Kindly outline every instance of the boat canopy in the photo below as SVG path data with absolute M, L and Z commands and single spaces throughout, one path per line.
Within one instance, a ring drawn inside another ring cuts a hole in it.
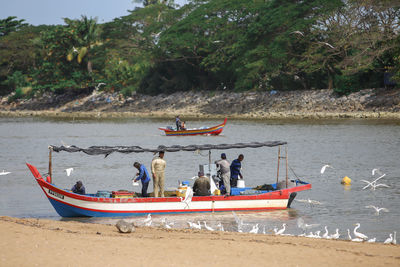
M 183 146 L 179 145 L 168 146 L 160 145 L 156 148 L 151 149 L 147 148 L 143 148 L 139 146 L 93 146 L 86 148 L 81 148 L 73 145 L 69 146 L 56 146 L 52 145 L 48 147 L 55 152 L 67 151 L 65 152 L 81 152 L 85 153 L 89 155 L 103 155 L 107 156 L 114 152 L 125 153 L 137 153 L 150 152 L 155 153 L 160 151 L 173 152 L 186 151 L 209 150 L 224 150 L 229 149 L 250 148 L 269 147 L 273 147 L 287 144 L 287 142 L 279 141 L 268 141 L 264 142 L 237 143 L 233 144 L 212 144 L 190 145 Z

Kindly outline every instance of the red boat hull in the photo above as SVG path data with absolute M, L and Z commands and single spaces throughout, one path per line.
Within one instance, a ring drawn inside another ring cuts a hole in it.
M 164 128 L 159 128 L 159 129 L 164 131 L 167 137 L 168 136 L 177 136 L 196 135 L 218 135 L 222 132 L 227 121 L 226 117 L 223 123 L 216 126 L 202 129 L 191 129 L 176 131 Z

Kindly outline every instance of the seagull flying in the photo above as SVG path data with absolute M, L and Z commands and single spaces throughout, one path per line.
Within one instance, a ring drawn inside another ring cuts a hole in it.
M 372 189 L 375 190 L 375 188 L 381 186 L 385 187 L 389 187 L 388 185 L 384 184 L 377 184 L 377 181 L 381 179 L 387 175 L 385 174 L 382 175 L 373 181 L 371 182 L 366 180 L 362 180 L 360 181 L 364 182 L 368 184 L 361 189 L 365 189 L 369 187 L 370 185 Z
M 380 175 L 382 175 L 381 171 L 377 168 L 374 168 L 372 171 L 372 176 L 376 175 L 374 174 L 376 173 Z
M 322 205 L 322 203 L 318 201 L 309 199 L 300 199 L 296 200 L 295 198 L 296 201 L 310 204 L 315 205 Z
M 306 224 L 302 218 L 299 218 L 297 221 L 297 226 L 303 230 L 304 231 L 306 231 L 308 229 L 319 226 L 321 224 Z
M 332 168 L 333 170 L 333 167 L 329 165 L 324 165 L 321 169 L 320 173 L 323 174 L 325 172 L 326 168 Z
M 4 169 L 1 173 L 0 171 L 0 175 L 6 175 L 12 173 L 10 172 L 6 172 Z
M 375 209 L 375 215 L 379 215 L 380 211 L 387 212 L 389 212 L 389 210 L 385 208 L 381 208 L 371 205 L 367 205 L 369 206 L 365 206 L 365 208 L 371 208 Z
M 65 170 L 67 174 L 67 176 L 70 176 L 73 170 L 73 168 L 69 168 L 65 169 Z

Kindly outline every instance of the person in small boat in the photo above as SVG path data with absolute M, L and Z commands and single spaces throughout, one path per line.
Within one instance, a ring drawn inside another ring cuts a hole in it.
M 71 191 L 77 194 L 81 194 L 84 195 L 85 193 L 85 187 L 84 187 L 82 182 L 81 181 L 77 181 L 75 185 L 71 188 Z
M 140 171 L 136 174 L 137 177 L 133 179 L 135 182 L 139 180 L 141 180 L 142 186 L 142 197 L 148 197 L 147 191 L 150 180 L 150 177 L 146 168 L 144 165 L 139 163 L 140 162 L 136 162 L 132 165 Z
M 226 154 L 224 153 L 221 154 L 221 159 L 214 162 L 216 163 L 219 168 L 220 173 L 221 171 L 221 176 L 222 180 L 225 190 L 225 195 L 230 195 L 230 188 L 231 190 L 230 182 L 230 164 L 226 157 Z
M 158 196 L 164 197 L 164 187 L 165 175 L 166 161 L 164 160 L 164 156 L 165 152 L 163 151 L 159 151 L 158 156 L 154 157 L 151 164 L 151 170 L 153 179 L 153 183 L 154 197 L 160 197 Z
M 230 166 L 230 177 L 231 187 L 237 187 L 237 182 L 240 176 L 240 179 L 243 179 L 243 177 L 241 173 L 241 162 L 242 162 L 244 158 L 244 154 L 240 154 L 237 159 L 233 160 Z
M 182 130 L 186 130 L 186 122 L 184 121 L 182 121 L 180 129 Z
M 177 131 L 181 130 L 181 123 L 182 123 L 180 119 L 180 118 L 179 114 L 176 118 L 176 125 Z
M 209 196 L 210 194 L 210 181 L 208 177 L 204 176 L 204 173 L 200 171 L 198 173 L 198 177 L 195 181 L 193 187 L 194 196 Z

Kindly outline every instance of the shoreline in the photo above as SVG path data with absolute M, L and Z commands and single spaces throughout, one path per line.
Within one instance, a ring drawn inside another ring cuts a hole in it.
M 23 219 L 3 216 L 0 219 L 0 231 L 2 238 L 0 242 L 0 259 L 1 265 L 8 266 L 15 265 L 19 266 L 48 265 L 55 262 L 59 266 L 116 266 L 120 265 L 149 266 L 241 266 L 245 265 L 252 266 L 385 266 L 398 266 L 400 262 L 400 245 L 385 245 L 381 243 L 362 243 L 339 240 L 313 239 L 301 237 L 225 232 L 183 229 L 165 229 L 157 227 L 137 227 L 134 233 L 120 234 L 114 225 L 97 224 L 72 221 L 58 221 L 28 218 Z
M 400 121 L 400 89 L 382 89 L 365 89 L 346 96 L 337 96 L 333 90 L 324 89 L 318 90 L 268 92 L 245 92 L 239 93 L 219 91 L 201 91 L 197 92 L 193 91 L 179 92 L 168 95 L 160 95 L 154 96 L 135 94 L 129 97 L 116 93 L 94 91 L 83 95 L 78 95 L 46 93 L 31 99 L 24 99 L 9 103 L 8 96 L 0 97 L 0 117 L 27 117 L 72 118 L 147 118 L 168 119 L 175 118 L 178 114 L 188 119 L 223 119 L 227 117 L 231 119 L 257 120 L 282 119 L 286 120 L 311 119 L 315 120 L 326 119 L 383 119 Z
M 90 111 L 67 112 L 59 111 L 0 111 L 0 117 L 6 117 L 10 118 L 15 117 L 32 117 L 55 118 L 97 119 L 118 119 L 143 118 L 166 119 L 172 119 L 178 114 L 186 119 L 224 119 L 225 117 L 236 120 L 300 120 L 304 119 L 323 120 L 359 119 L 364 119 L 368 120 L 381 119 L 387 120 L 400 121 L 400 112 L 269 112 L 261 113 L 239 114 L 223 114 L 219 115 L 215 114 L 195 113 L 188 113 L 183 111 L 163 112 L 112 112 Z

